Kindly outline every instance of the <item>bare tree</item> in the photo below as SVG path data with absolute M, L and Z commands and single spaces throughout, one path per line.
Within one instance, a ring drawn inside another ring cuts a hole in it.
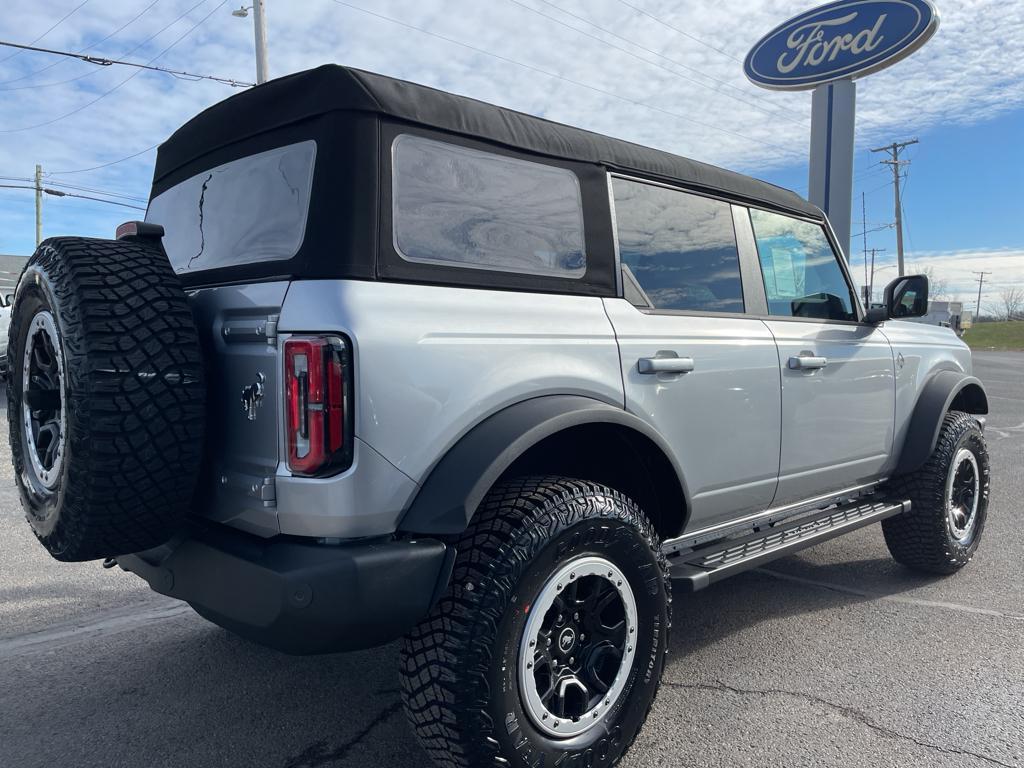
M 1003 289 L 999 295 L 999 304 L 1001 309 L 1001 313 L 1006 320 L 1011 320 L 1024 319 L 1024 291 L 1020 288 L 1015 287 Z
M 1002 321 L 1024 319 L 1024 290 L 1017 288 L 1007 288 L 1000 291 L 998 299 L 986 303 L 986 312 L 994 319 Z
M 907 269 L 908 274 L 923 274 L 928 278 L 929 284 L 929 300 L 944 300 L 949 299 L 950 295 L 948 280 L 938 275 L 933 266 L 922 266 L 920 267 L 911 267 Z

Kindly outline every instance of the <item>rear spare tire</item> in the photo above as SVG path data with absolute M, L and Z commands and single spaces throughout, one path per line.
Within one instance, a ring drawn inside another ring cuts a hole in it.
M 22 504 L 35 535 L 57 560 L 86 560 L 144 550 L 164 542 L 184 520 L 197 481 L 202 454 L 205 391 L 198 338 L 191 311 L 180 282 L 157 241 L 121 241 L 64 237 L 45 240 L 28 262 L 17 287 L 9 333 L 8 419 L 12 461 Z

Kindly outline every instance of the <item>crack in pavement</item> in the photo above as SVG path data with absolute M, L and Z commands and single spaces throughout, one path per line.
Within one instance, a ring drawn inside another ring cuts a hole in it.
M 889 738 L 910 742 L 920 747 L 951 755 L 962 757 L 972 757 L 1003 768 L 1019 768 L 983 754 L 927 742 L 899 732 L 891 728 L 875 723 L 866 714 L 855 708 L 838 704 L 812 694 L 782 689 L 748 689 L 731 686 L 719 680 L 714 685 L 695 683 L 691 684 L 666 681 L 662 684 L 671 688 L 723 692 L 739 695 L 751 695 L 763 697 L 776 696 L 784 696 L 801 699 L 829 708 Z
M 402 702 L 398 701 L 393 703 L 380 712 L 369 724 L 349 740 L 335 748 L 328 750 L 326 740 L 320 740 L 307 747 L 300 753 L 285 762 L 284 768 L 317 768 L 342 761 L 353 749 L 361 744 L 379 726 L 385 722 L 402 708 Z

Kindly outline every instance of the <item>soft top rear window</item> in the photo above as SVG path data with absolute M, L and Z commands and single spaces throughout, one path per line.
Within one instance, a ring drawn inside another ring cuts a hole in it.
M 145 221 L 163 225 L 165 232 L 163 243 L 173 268 L 180 274 L 253 263 L 290 259 L 297 253 L 304 239 L 316 153 L 316 142 L 311 140 L 293 144 L 235 160 L 198 174 L 170 188 L 150 201 Z

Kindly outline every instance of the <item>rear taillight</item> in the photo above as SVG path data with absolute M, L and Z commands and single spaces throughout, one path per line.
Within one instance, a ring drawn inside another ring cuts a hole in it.
M 291 472 L 304 475 L 321 475 L 346 469 L 351 465 L 353 440 L 352 429 L 351 354 L 347 342 L 339 337 L 304 336 L 289 338 L 284 344 L 286 396 L 287 462 Z

